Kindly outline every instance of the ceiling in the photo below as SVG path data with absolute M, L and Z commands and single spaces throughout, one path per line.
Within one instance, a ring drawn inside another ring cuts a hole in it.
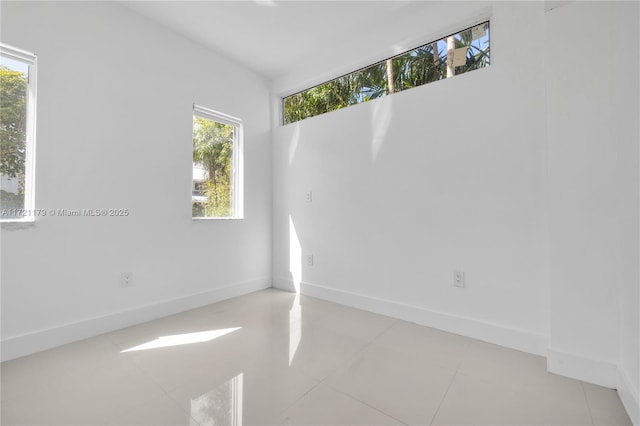
M 307 62 L 323 56 L 330 56 L 338 50 L 347 48 L 352 52 L 360 50 L 370 51 L 373 43 L 378 43 L 387 36 L 390 41 L 400 38 L 398 22 L 404 17 L 416 14 L 435 2 L 417 1 L 293 1 L 269 0 L 239 1 L 202 1 L 121 1 L 124 6 L 181 34 L 186 37 L 223 55 L 271 80 L 288 74 Z

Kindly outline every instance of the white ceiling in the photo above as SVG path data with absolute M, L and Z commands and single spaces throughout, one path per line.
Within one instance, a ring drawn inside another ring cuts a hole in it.
M 381 39 L 396 40 L 402 37 L 398 23 L 402 18 L 419 13 L 436 2 L 418 1 L 293 1 L 269 0 L 238 1 L 122 1 L 123 5 L 249 68 L 271 80 L 289 74 L 309 61 L 317 60 L 319 56 L 330 56 L 340 49 L 371 51 L 374 43 L 379 44 Z M 343 52 L 337 57 L 346 57 Z

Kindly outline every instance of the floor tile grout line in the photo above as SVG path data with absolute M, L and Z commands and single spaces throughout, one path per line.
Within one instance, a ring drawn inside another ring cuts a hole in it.
M 347 365 L 358 356 L 368 349 L 373 344 L 375 340 L 394 326 L 400 320 L 395 319 L 385 328 L 381 331 L 352 356 L 343 362 L 341 362 L 321 379 L 312 378 L 318 382 L 313 387 L 303 394 L 281 411 L 281 415 L 285 413 L 305 396 L 317 388 L 321 385 L 325 385 L 332 389 L 344 394 L 368 406 L 370 406 L 364 402 L 359 400 L 350 395 L 336 389 L 325 381 L 345 365 Z M 404 423 L 394 417 L 387 414 L 374 407 L 370 407 L 404 424 Z
M 586 391 L 583 381 L 579 381 L 585 401 L 589 414 L 592 426 L 596 424 L 595 423 L 593 415 L 590 404 L 589 403 L 589 399 L 586 393 Z
M 365 352 L 375 341 L 379 337 L 391 328 L 398 320 L 394 320 L 391 324 L 372 339 L 364 344 L 364 346 L 358 350 L 351 356 L 345 360 L 338 363 L 338 365 L 323 377 L 320 379 L 316 379 L 321 383 L 326 384 L 326 380 L 330 378 L 332 375 L 338 371 L 344 366 L 348 365 L 359 356 Z
M 474 340 L 475 339 L 470 339 L 470 340 L 460 358 L 455 369 L 456 375 L 460 370 L 460 368 L 466 359 L 473 344 Z
M 129 362 L 134 365 L 137 370 L 145 377 L 148 379 L 156 386 L 161 390 L 164 395 L 169 396 L 169 391 L 159 382 L 158 382 L 154 376 L 143 369 L 141 367 L 134 359 L 130 359 Z
M 361 400 L 353 395 L 325 383 L 322 384 L 326 386 L 332 390 L 336 392 L 344 395 L 373 409 L 384 415 L 397 421 L 404 425 L 409 425 L 401 420 L 386 412 L 381 409 L 366 402 Z
M 152 403 L 155 399 L 159 399 L 163 397 L 167 397 L 177 405 L 180 410 L 191 418 L 190 413 L 186 412 L 178 402 L 173 399 L 167 390 L 150 374 L 141 368 L 135 360 L 131 358 L 124 358 L 126 362 L 133 366 L 141 375 L 147 379 L 156 387 L 160 390 L 162 395 L 158 397 L 132 407 L 128 410 L 127 410 L 119 416 L 113 419 L 114 421 L 123 416 L 139 408 Z M 114 348 L 121 354 L 122 352 L 121 348 L 109 337 L 110 331 L 106 337 Z
M 398 324 L 399 324 L 401 320 L 397 319 L 393 319 L 393 321 L 383 330 L 379 333 L 372 339 L 370 343 L 373 343 L 379 339 L 382 335 L 386 333 Z
M 316 380 L 318 379 L 312 379 L 316 381 L 316 383 L 309 389 L 301 394 L 301 395 L 294 399 L 294 401 L 289 404 L 284 408 L 277 413 L 274 417 L 278 419 L 283 415 L 291 408 L 295 405 L 303 398 L 310 393 L 320 386 L 323 382 Z
M 190 413 L 186 412 L 178 402 L 169 395 L 164 395 L 151 400 L 150 400 L 143 404 L 141 404 L 124 411 L 118 416 L 112 419 L 108 422 L 110 424 L 119 420 L 131 413 L 135 412 L 135 410 L 139 409 L 154 402 L 157 399 L 165 397 L 169 398 L 173 402 L 174 402 L 180 411 L 182 413 L 188 416 L 189 419 L 192 419 L 195 424 L 199 426 L 201 424 L 197 420 L 192 417 Z
M 130 364 L 134 365 L 137 370 L 144 377 L 145 377 L 156 386 L 159 388 L 163 395 L 173 401 L 180 410 L 191 419 L 198 425 L 201 425 L 197 420 L 192 417 L 190 412 L 185 411 L 179 402 L 175 400 L 170 393 L 153 375 L 141 368 L 139 364 L 133 357 L 127 360 Z M 107 337 L 114 347 L 121 353 L 123 353 L 121 349 L 114 340 L 109 337 L 110 333 L 106 333 L 109 335 Z M 148 402 L 135 408 L 138 408 L 144 405 L 151 403 L 153 400 L 148 401 Z M 129 412 L 133 412 L 132 408 Z M 163 398 L 161 397 L 155 399 Z
M 171 394 L 167 393 L 166 396 L 178 406 L 183 413 L 184 413 L 198 425 L 201 425 L 201 423 L 196 420 L 191 414 L 191 413 L 184 410 L 181 405 Z
M 327 380 L 335 373 L 339 371 L 341 367 L 348 365 L 359 356 L 369 349 L 380 337 L 402 321 L 398 319 L 394 319 L 390 325 L 380 332 L 360 349 L 354 353 L 354 355 L 350 357 L 345 361 L 340 363 L 339 366 L 327 374 L 322 378 L 317 380 L 324 384 L 327 384 Z M 435 361 L 431 361 L 442 367 L 452 371 L 456 374 L 464 359 L 461 359 L 455 368 L 440 363 Z M 472 341 L 468 344 L 471 345 Z
M 443 396 L 429 423 L 429 425 L 433 425 L 433 423 L 439 412 L 441 407 L 447 396 L 458 374 L 458 371 L 456 371 L 453 376 L 446 391 Z

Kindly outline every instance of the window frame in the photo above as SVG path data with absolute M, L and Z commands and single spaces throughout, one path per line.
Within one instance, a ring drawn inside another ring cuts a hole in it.
M 231 198 L 232 202 L 232 216 L 207 216 L 197 217 L 191 216 L 192 220 L 196 221 L 205 220 L 217 220 L 244 219 L 244 155 L 243 151 L 244 139 L 244 128 L 242 119 L 226 114 L 220 112 L 194 103 L 193 108 L 192 122 L 197 117 L 217 122 L 223 124 L 235 127 L 232 154 L 232 172 L 231 180 L 232 194 Z M 193 128 L 192 126 L 191 151 L 193 155 Z M 193 186 L 193 177 L 190 183 L 190 190 Z
M 0 43 L 0 55 L 16 61 L 24 63 L 28 66 L 27 81 L 27 95 L 25 135 L 25 179 L 24 210 L 25 214 L 20 218 L 4 218 L 0 215 L 0 223 L 31 222 L 35 222 L 35 191 L 36 127 L 37 83 L 37 56 L 33 53 L 2 43 Z
M 291 122 L 286 122 L 286 100 L 289 98 L 343 78 L 360 72 L 385 62 L 396 59 L 416 50 L 441 41 L 446 41 L 446 38 L 456 36 L 467 31 L 473 31 L 475 28 L 486 25 L 485 29 L 490 31 L 493 26 L 493 20 L 491 16 L 487 15 L 488 16 L 478 17 L 464 24 L 450 27 L 452 32 L 441 32 L 437 34 L 445 33 L 444 37 L 440 35 L 427 42 L 422 42 L 414 47 L 381 59 L 356 68 L 348 72 L 342 72 L 339 76 L 327 78 L 319 82 L 301 89 L 280 93 L 277 98 L 278 120 L 276 124 L 279 126 L 286 126 L 301 121 L 331 112 L 368 102 L 369 100 L 362 101 L 317 114 L 308 116 Z M 451 77 L 465 74 L 469 71 L 463 71 L 444 78 L 439 80 L 429 81 L 414 87 L 418 87 L 438 81 L 445 80 Z M 390 93 L 370 100 L 375 100 L 396 93 L 411 89 L 403 89 Z M 471 70 L 472 71 L 489 68 L 491 61 L 485 66 Z M 487 40 L 489 49 L 491 36 L 489 36 Z M 452 29 L 457 27 L 462 29 L 456 30 Z

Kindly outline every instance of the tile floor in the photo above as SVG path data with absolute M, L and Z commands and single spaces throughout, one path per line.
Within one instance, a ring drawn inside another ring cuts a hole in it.
M 248 425 L 280 424 L 353 425 L 627 425 L 631 424 L 615 391 L 547 373 L 544 358 L 312 298 L 269 289 L 3 363 L 1 367 L 1 425 Z

